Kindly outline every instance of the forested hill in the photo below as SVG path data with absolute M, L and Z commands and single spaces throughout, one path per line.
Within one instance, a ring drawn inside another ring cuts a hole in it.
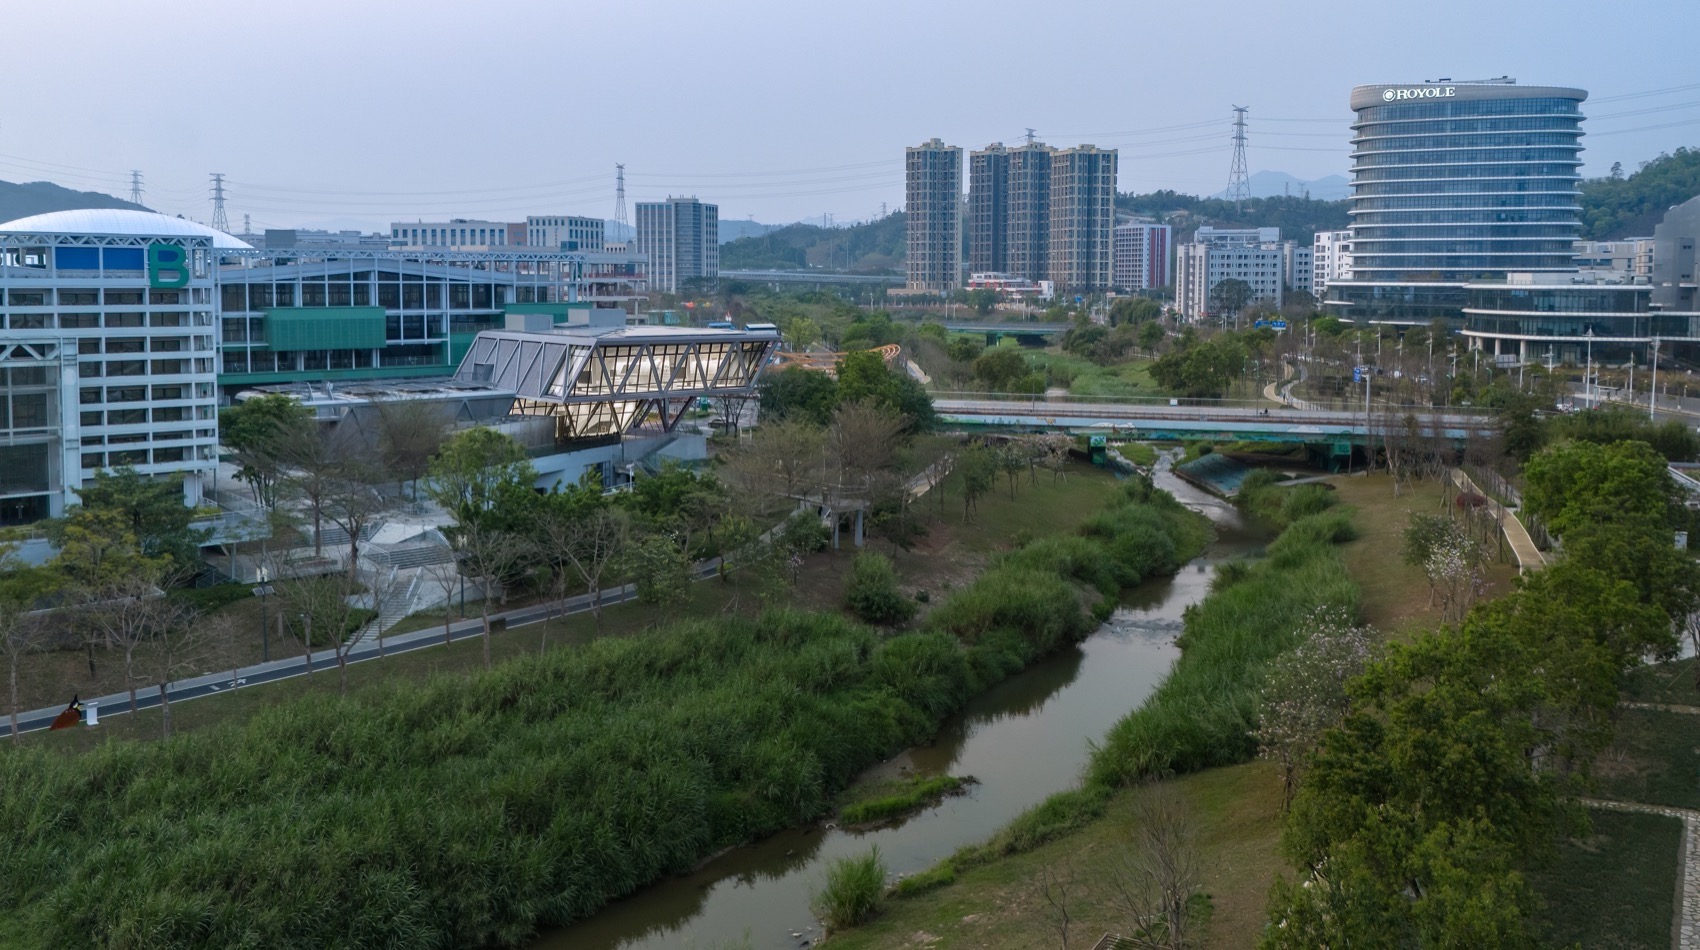
M 720 245 L 720 267 L 726 270 L 749 269 L 798 269 L 814 267 L 865 273 L 891 271 L 900 268 L 904 259 L 905 217 L 901 211 L 874 221 L 856 226 L 830 228 L 801 224 L 788 225 L 760 236 L 742 238 Z
M 20 184 L 0 181 L 0 223 L 38 214 L 66 210 L 100 208 L 149 210 L 143 207 L 103 193 L 75 191 L 49 182 L 42 181 Z
M 1189 242 L 1199 226 L 1236 228 L 1280 227 L 1282 239 L 1309 244 L 1317 231 L 1345 229 L 1348 225 L 1349 200 L 1326 201 L 1294 196 L 1279 196 L 1246 199 L 1237 208 L 1234 202 L 1217 198 L 1205 198 L 1165 190 L 1146 194 L 1117 194 L 1116 211 L 1155 218 L 1175 227 L 1173 241 L 1177 244 Z
M 1700 149 L 1679 148 L 1674 152 L 1641 164 L 1639 169 L 1626 177 L 1622 175 L 1620 166 L 1613 165 L 1613 173 L 1605 177 L 1585 180 L 1582 184 L 1582 214 L 1585 237 L 1595 240 L 1611 240 L 1634 236 L 1649 236 L 1670 207 L 1700 195 Z

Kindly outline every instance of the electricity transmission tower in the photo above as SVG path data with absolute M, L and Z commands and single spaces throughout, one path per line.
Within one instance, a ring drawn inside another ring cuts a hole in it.
M 1245 122 L 1247 107 L 1233 106 L 1235 114 L 1233 142 L 1234 147 L 1226 198 L 1235 201 L 1237 211 L 1242 201 L 1250 197 L 1245 148 L 1246 143 Z
M 229 233 L 229 225 L 225 208 L 224 173 L 211 173 L 213 195 L 212 200 L 214 208 L 211 226 L 215 229 Z
M 625 192 L 624 165 L 616 163 L 616 198 L 615 221 L 622 240 L 627 240 L 626 236 L 629 229 Z
M 141 205 L 143 193 L 142 182 L 142 173 L 138 170 L 131 170 L 131 187 L 129 199 L 131 203 Z

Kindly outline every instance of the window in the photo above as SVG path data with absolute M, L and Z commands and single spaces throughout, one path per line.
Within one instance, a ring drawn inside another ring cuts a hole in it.
M 107 403 L 137 402 L 146 400 L 146 388 L 139 386 L 126 386 L 124 387 L 114 387 L 107 389 Z
M 185 398 L 184 389 L 180 384 L 173 386 L 157 386 L 153 387 L 153 397 L 156 401 L 171 400 L 177 400 Z
M 21 314 L 15 313 L 10 316 L 8 323 L 9 328 L 14 330 L 43 329 L 47 328 L 50 315 L 44 314 Z
M 112 410 L 107 413 L 108 425 L 130 425 L 145 424 L 147 420 L 147 410 L 139 408 Z
M 11 306 L 45 306 L 45 294 L 41 292 L 28 292 L 16 290 L 11 290 L 9 297 Z
M 157 305 L 175 305 L 183 302 L 179 291 L 173 290 L 150 290 L 149 295 L 149 303 Z
M 104 461 L 105 457 L 103 453 L 83 453 L 81 456 L 81 464 L 84 469 L 100 469 L 104 467 Z
M 156 448 L 153 453 L 155 463 L 184 462 L 186 449 L 180 446 L 177 447 L 168 447 Z
M 99 426 L 103 424 L 104 413 L 97 411 L 86 411 L 80 413 L 79 418 L 81 426 Z
M 80 289 L 74 290 L 67 289 L 58 291 L 58 301 L 60 305 L 99 305 L 99 289 Z
M 62 329 L 84 329 L 97 328 L 100 324 L 99 314 L 94 313 L 66 313 L 60 315 L 60 325 Z
M 156 423 L 186 421 L 187 417 L 187 409 L 180 407 L 169 407 L 157 408 L 152 411 L 152 421 Z
M 185 325 L 185 314 L 178 312 L 156 312 L 149 315 L 149 324 L 153 327 L 179 327 Z
M 100 340 L 97 338 L 83 338 L 78 340 L 78 353 L 86 355 L 93 354 L 98 355 L 100 352 Z
M 147 375 L 146 361 L 142 360 L 117 360 L 106 363 L 106 375 L 110 377 L 135 376 Z
M 79 403 L 82 405 L 99 405 L 102 401 L 102 391 L 98 388 L 90 388 L 80 390 L 79 395 Z
M 141 338 L 116 338 L 106 340 L 105 352 L 109 354 L 123 354 L 142 353 L 145 348 L 145 340 Z
M 139 305 L 143 303 L 143 292 L 139 290 L 106 290 L 105 295 L 105 302 L 109 305 Z
M 109 313 L 105 315 L 105 327 L 110 328 L 139 328 L 144 326 L 144 315 L 140 313 L 130 313 Z

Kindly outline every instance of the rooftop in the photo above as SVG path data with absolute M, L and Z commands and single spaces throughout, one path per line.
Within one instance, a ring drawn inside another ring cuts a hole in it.
M 123 209 L 80 209 L 45 213 L 18 219 L 0 224 L 0 232 L 36 234 L 50 234 L 211 237 L 213 248 L 237 250 L 252 249 L 251 245 L 229 234 L 190 220 L 154 212 Z

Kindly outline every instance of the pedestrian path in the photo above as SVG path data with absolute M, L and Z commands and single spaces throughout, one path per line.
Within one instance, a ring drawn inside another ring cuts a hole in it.
M 1676 903 L 1672 945 L 1675 950 L 1700 950 L 1700 811 L 1649 804 L 1589 799 L 1581 801 L 1589 807 L 1623 812 L 1653 814 L 1677 818 L 1683 822 L 1683 842 L 1678 854 L 1679 868 L 1678 882 L 1679 890 Z
M 1526 528 L 1514 513 L 1479 489 L 1473 480 L 1462 469 L 1453 469 L 1452 480 L 1459 489 L 1479 495 L 1487 499 L 1486 503 L 1504 533 L 1518 561 L 1520 572 L 1526 572 L 1544 567 L 1546 562 L 1542 553 L 1533 541 Z

